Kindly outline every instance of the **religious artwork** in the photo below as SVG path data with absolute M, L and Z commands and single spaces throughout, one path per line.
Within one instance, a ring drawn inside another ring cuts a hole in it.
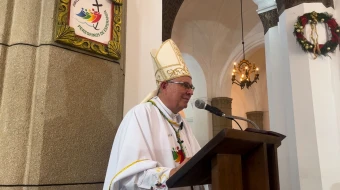
M 121 39 L 122 13 L 123 9 L 122 2 L 124 0 L 58 0 L 57 21 L 56 25 L 55 38 L 56 42 L 72 46 L 84 50 L 117 60 L 121 58 Z
M 316 13 L 314 10 L 313 12 L 304 14 L 304 15 L 298 17 L 297 21 L 294 25 L 294 32 L 293 32 L 296 37 L 296 39 L 299 44 L 305 52 L 313 53 L 315 60 L 319 55 L 327 56 L 329 52 L 333 52 L 340 43 L 340 27 L 335 20 L 330 14 L 326 13 Z M 323 44 L 319 44 L 318 39 L 318 35 L 316 27 L 316 23 L 323 23 L 327 25 L 329 30 L 330 36 L 329 35 L 330 40 Z M 311 41 L 307 40 L 304 35 L 304 28 L 308 22 L 311 26 L 311 35 L 310 37 Z
M 185 160 L 185 154 L 183 150 L 184 149 L 179 149 L 178 145 L 176 148 L 176 151 L 173 147 L 172 152 L 174 161 L 180 164 Z

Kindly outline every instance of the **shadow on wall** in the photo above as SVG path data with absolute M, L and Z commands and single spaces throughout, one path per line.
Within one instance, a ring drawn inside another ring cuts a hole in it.
M 331 190 L 340 190 L 340 181 L 339 183 L 333 184 L 331 188 Z
M 60 114 L 56 113 L 52 110 L 49 114 L 57 116 L 53 119 L 47 120 L 44 126 L 42 156 L 42 160 L 40 170 L 40 183 L 78 183 L 94 181 L 104 181 L 107 164 L 107 159 L 110 153 L 113 137 L 115 133 L 114 125 L 104 113 L 102 108 L 102 104 L 108 104 L 112 108 L 116 102 L 104 98 L 106 91 L 112 88 L 113 80 L 112 65 L 105 63 L 93 63 L 90 59 L 85 62 L 79 61 L 75 61 L 59 67 L 50 69 L 52 75 L 61 77 L 57 80 L 64 80 L 65 88 L 59 90 L 66 94 L 66 100 L 51 94 L 51 88 L 56 88 L 51 85 L 47 88 L 47 97 L 50 99 L 59 99 L 58 102 L 65 104 L 66 114 Z M 56 80 L 51 77 L 48 83 L 51 84 L 51 80 Z M 50 104 L 47 98 L 46 104 Z

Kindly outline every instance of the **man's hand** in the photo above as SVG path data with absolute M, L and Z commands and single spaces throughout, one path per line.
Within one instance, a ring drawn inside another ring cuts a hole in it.
M 170 171 L 170 177 L 175 173 L 185 164 L 192 158 L 190 156 L 189 158 L 185 158 L 185 159 L 178 167 L 174 168 Z

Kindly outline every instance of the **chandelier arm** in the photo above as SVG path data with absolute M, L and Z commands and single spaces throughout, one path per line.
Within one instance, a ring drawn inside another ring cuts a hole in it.
M 257 80 L 253 80 L 250 85 L 250 87 L 253 83 L 257 83 Z
M 240 82 L 238 80 L 235 79 L 235 81 L 234 80 L 232 84 L 234 84 L 234 83 L 238 85 L 240 85 Z M 235 82 L 236 81 L 236 82 Z

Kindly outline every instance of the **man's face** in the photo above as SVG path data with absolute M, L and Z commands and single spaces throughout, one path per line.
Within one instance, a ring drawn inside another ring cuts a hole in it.
M 185 77 L 181 77 L 173 79 L 169 81 L 168 80 L 166 94 L 172 107 L 178 112 L 187 107 L 187 105 L 192 95 L 194 90 L 189 87 L 192 87 L 192 80 L 190 77 L 184 76 Z

